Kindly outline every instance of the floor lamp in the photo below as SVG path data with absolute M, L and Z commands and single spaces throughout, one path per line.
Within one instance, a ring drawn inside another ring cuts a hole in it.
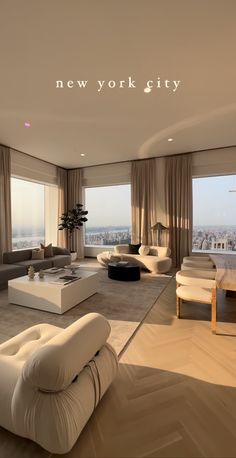
M 162 231 L 167 230 L 168 228 L 164 226 L 161 222 L 158 222 L 150 228 L 153 230 L 156 230 L 157 232 L 158 246 L 161 246 L 161 235 Z

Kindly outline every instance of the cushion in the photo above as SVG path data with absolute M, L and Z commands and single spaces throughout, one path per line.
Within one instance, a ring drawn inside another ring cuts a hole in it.
M 70 325 L 68 328 L 62 330 L 60 334 L 56 335 L 37 351 L 33 353 L 26 363 L 23 369 L 23 376 L 24 380 L 43 390 L 56 392 L 67 388 L 75 377 L 82 371 L 84 367 L 95 355 L 105 343 L 110 334 L 110 325 L 106 318 L 97 313 L 89 313 Z
M 197 268 L 207 268 L 205 269 L 212 268 L 213 270 L 214 266 L 214 263 L 209 260 L 210 261 L 205 260 L 207 261 L 185 261 L 183 264 L 188 267 Z
M 195 261 L 193 262 L 198 261 L 209 261 L 210 259 L 210 257 L 204 254 L 205 255 L 199 256 L 194 256 L 196 255 L 191 256 L 187 256 L 183 258 L 183 264 L 186 261 Z
M 207 266 L 197 265 L 197 263 L 194 263 L 194 265 L 190 265 L 192 264 L 191 262 L 189 266 L 188 264 L 190 263 L 186 262 L 188 263 L 182 263 L 181 266 L 181 271 L 186 271 L 195 270 L 193 271 L 200 270 L 212 270 L 214 272 L 217 270 L 215 269 L 210 265 Z
M 149 246 L 143 245 L 141 245 L 138 251 L 140 252 L 138 253 L 142 256 L 148 255 L 149 253 L 149 248 L 150 250 Z
M 139 249 L 141 246 L 141 244 L 129 244 L 129 254 L 139 254 Z
M 50 257 L 54 256 L 53 255 L 53 250 L 52 243 L 46 246 L 41 243 L 40 244 L 41 249 L 45 250 L 44 251 L 44 256 L 45 258 Z
M 32 252 L 32 260 L 40 260 L 44 259 L 44 250 L 39 248 L 35 249 L 33 249 Z
M 205 271 L 205 278 L 200 275 L 199 271 L 189 270 L 185 271 L 181 271 L 177 272 L 176 277 L 176 282 L 182 285 L 187 286 L 199 286 L 205 288 L 215 288 L 216 284 L 215 280 L 212 276 L 212 271 Z M 213 271 L 213 275 L 215 275 L 214 273 Z
M 203 287 L 195 286 L 181 286 L 176 289 L 176 295 L 181 299 L 188 301 L 207 303 L 211 304 L 212 298 L 212 289 Z

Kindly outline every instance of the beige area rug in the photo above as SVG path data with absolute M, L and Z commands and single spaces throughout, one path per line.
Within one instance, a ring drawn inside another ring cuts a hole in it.
M 134 282 L 121 282 L 108 279 L 107 270 L 100 267 L 94 263 L 90 263 L 83 264 L 82 268 L 88 270 L 98 271 L 100 283 L 98 293 L 89 298 L 64 314 L 60 315 L 15 305 L 8 303 L 8 299 L 7 290 L 0 291 L 0 343 L 4 342 L 30 326 L 40 323 L 49 323 L 64 328 L 87 313 L 96 312 L 103 314 L 109 321 L 111 325 L 111 333 L 109 341 L 114 347 L 118 354 L 122 351 L 147 313 L 170 281 L 172 275 L 154 275 L 147 273 L 142 273 L 140 281 Z

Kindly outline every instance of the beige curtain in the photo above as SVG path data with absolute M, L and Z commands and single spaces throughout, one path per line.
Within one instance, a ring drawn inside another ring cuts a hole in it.
M 76 204 L 80 203 L 83 204 L 83 196 L 82 185 L 83 173 L 82 169 L 77 169 L 73 170 L 69 170 L 68 173 L 68 210 L 73 208 Z M 82 227 L 74 232 L 72 239 L 72 250 L 77 252 L 79 258 L 84 258 L 84 231 Z
M 67 185 L 68 187 L 67 180 L 67 170 L 63 169 L 64 168 L 57 167 L 57 172 L 58 194 L 58 223 L 60 223 L 60 218 L 62 214 L 63 213 L 67 211 Z M 67 234 L 65 230 L 59 231 L 58 229 L 58 246 L 65 247 L 65 249 L 68 245 L 67 240 Z
M 166 202 L 169 231 L 169 243 L 172 253 L 173 265 L 177 267 L 181 265 L 184 256 L 188 256 L 191 252 L 192 248 L 192 154 L 185 155 L 174 156 L 166 158 Z
M 0 263 L 2 263 L 2 256 L 3 252 L 7 251 L 11 251 L 12 247 L 12 236 L 11 213 L 11 166 L 10 149 L 4 146 L 0 145 Z
M 156 233 L 150 228 L 157 222 L 156 205 L 157 194 L 156 171 L 156 164 L 155 159 L 148 159 L 150 160 L 133 161 L 131 165 L 131 196 L 132 218 L 132 243 L 140 243 L 149 245 L 156 244 Z

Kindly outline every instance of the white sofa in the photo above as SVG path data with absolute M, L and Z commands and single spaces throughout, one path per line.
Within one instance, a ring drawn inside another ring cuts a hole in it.
M 115 246 L 114 251 L 115 255 L 121 255 L 121 260 L 127 261 L 131 261 L 137 263 L 141 268 L 146 269 L 153 273 L 165 273 L 169 271 L 172 265 L 172 261 L 170 257 L 171 251 L 168 247 L 150 246 L 148 255 L 132 254 L 129 253 L 129 245 L 122 244 Z
M 65 329 L 48 324 L 39 324 L 32 327 L 0 345 L 0 426 L 16 434 L 34 441 L 53 454 L 65 454 L 71 449 L 96 406 L 116 375 L 118 366 L 118 362 L 116 354 L 112 347 L 106 342 L 110 333 L 110 326 L 108 322 L 103 316 L 96 313 L 92 313 L 84 316 Z
M 124 261 L 129 261 L 137 263 L 141 268 L 146 269 L 153 273 L 165 273 L 169 271 L 172 265 L 172 261 L 170 257 L 171 251 L 168 247 L 150 246 L 148 255 L 133 254 L 129 254 L 129 245 L 121 244 L 114 247 L 114 256 L 120 256 L 120 259 Z

